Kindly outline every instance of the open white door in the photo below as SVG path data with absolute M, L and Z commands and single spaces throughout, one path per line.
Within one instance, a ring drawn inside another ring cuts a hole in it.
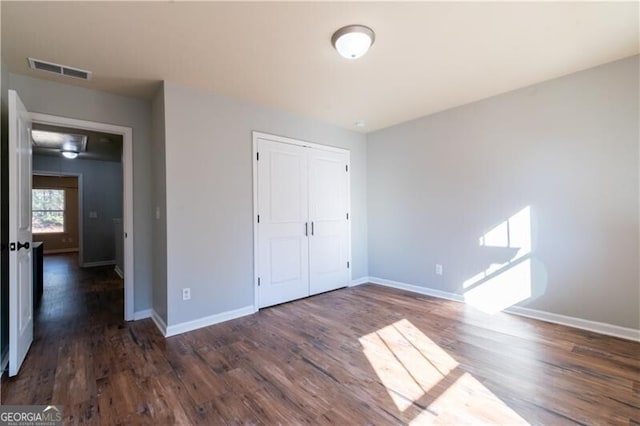
M 31 246 L 32 242 L 31 213 L 31 119 L 29 114 L 15 91 L 9 89 L 9 127 L 8 167 L 9 171 L 9 284 L 9 376 L 16 376 L 33 340 L 32 265 Z

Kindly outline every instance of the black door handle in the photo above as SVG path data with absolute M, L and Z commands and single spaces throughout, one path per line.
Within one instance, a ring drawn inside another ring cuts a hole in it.
M 311 234 L 313 237 L 314 233 L 314 223 L 312 220 L 311 225 Z
M 10 251 L 14 251 L 19 250 L 23 248 L 25 249 L 29 249 L 30 245 L 30 243 L 28 242 L 23 243 L 17 242 L 17 247 L 16 249 L 16 244 L 15 242 L 11 242 L 9 245 L 9 249 Z

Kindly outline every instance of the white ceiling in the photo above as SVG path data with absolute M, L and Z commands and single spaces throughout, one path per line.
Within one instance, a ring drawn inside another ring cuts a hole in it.
M 136 97 L 150 97 L 161 79 L 273 107 L 354 129 L 356 120 L 366 121 L 366 132 L 639 53 L 639 2 L 510 3 L 489 3 L 311 2 L 302 3 L 118 2 L 2 2 L 2 56 L 10 71 Z M 370 26 L 376 33 L 376 41 L 369 53 L 355 62 L 340 57 L 330 44 L 331 35 L 337 28 L 354 23 Z M 93 80 L 85 82 L 28 69 L 27 56 L 93 71 Z

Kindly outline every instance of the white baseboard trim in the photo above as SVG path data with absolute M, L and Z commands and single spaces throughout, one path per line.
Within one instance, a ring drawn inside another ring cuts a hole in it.
M 108 260 L 104 261 L 86 262 L 85 262 L 80 266 L 84 268 L 96 267 L 107 266 L 111 266 L 116 264 L 116 260 Z
M 152 313 L 151 317 L 153 321 L 161 333 L 162 335 L 166 337 L 166 333 L 167 327 L 165 322 L 164 321 L 155 310 L 151 309 Z
M 539 320 L 594 332 L 601 334 L 612 336 L 635 341 L 640 341 L 640 330 L 599 322 L 577 318 L 519 306 L 513 306 L 502 311 L 507 313 Z M 384 286 L 408 291 L 424 295 L 465 303 L 464 298 L 462 295 L 410 284 L 385 279 L 376 277 L 368 277 L 369 282 Z
M 454 293 L 446 292 L 426 287 L 403 283 L 402 282 L 394 281 L 376 277 L 369 277 L 371 283 L 393 288 L 399 289 L 434 297 L 459 302 L 464 302 L 463 296 Z
M 80 250 L 77 248 L 67 248 L 63 249 L 48 249 L 50 250 L 45 249 L 43 252 L 44 255 L 53 254 L 57 254 L 68 253 L 77 252 Z
M 356 279 L 351 281 L 351 282 L 348 287 L 352 287 L 368 283 L 370 282 L 370 277 L 363 277 Z
M 133 320 L 135 321 L 144 319 L 149 318 L 151 318 L 153 314 L 153 309 L 147 309 L 140 311 L 134 312 Z
M 601 334 L 617 337 L 640 342 L 640 330 L 599 322 L 573 317 L 518 306 L 515 306 L 505 309 L 505 312 L 521 316 L 558 324 L 594 332 Z
M 209 316 L 195 320 L 172 325 L 166 327 L 165 337 L 173 336 L 198 329 L 230 320 L 249 315 L 254 313 L 254 305 L 246 306 L 245 307 Z
M 122 279 L 124 279 L 124 273 L 121 268 L 117 265 L 116 265 L 114 269 L 114 270 L 118 276 Z

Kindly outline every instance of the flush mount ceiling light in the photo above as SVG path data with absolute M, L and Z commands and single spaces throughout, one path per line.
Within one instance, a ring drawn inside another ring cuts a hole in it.
M 331 40 L 333 45 L 340 55 L 348 59 L 356 59 L 364 55 L 368 50 L 375 40 L 375 34 L 371 28 L 361 25 L 348 25 L 337 30 L 333 35 Z
M 78 152 L 74 151 L 66 150 L 61 151 L 61 152 L 64 157 L 70 159 L 74 159 L 78 156 Z

